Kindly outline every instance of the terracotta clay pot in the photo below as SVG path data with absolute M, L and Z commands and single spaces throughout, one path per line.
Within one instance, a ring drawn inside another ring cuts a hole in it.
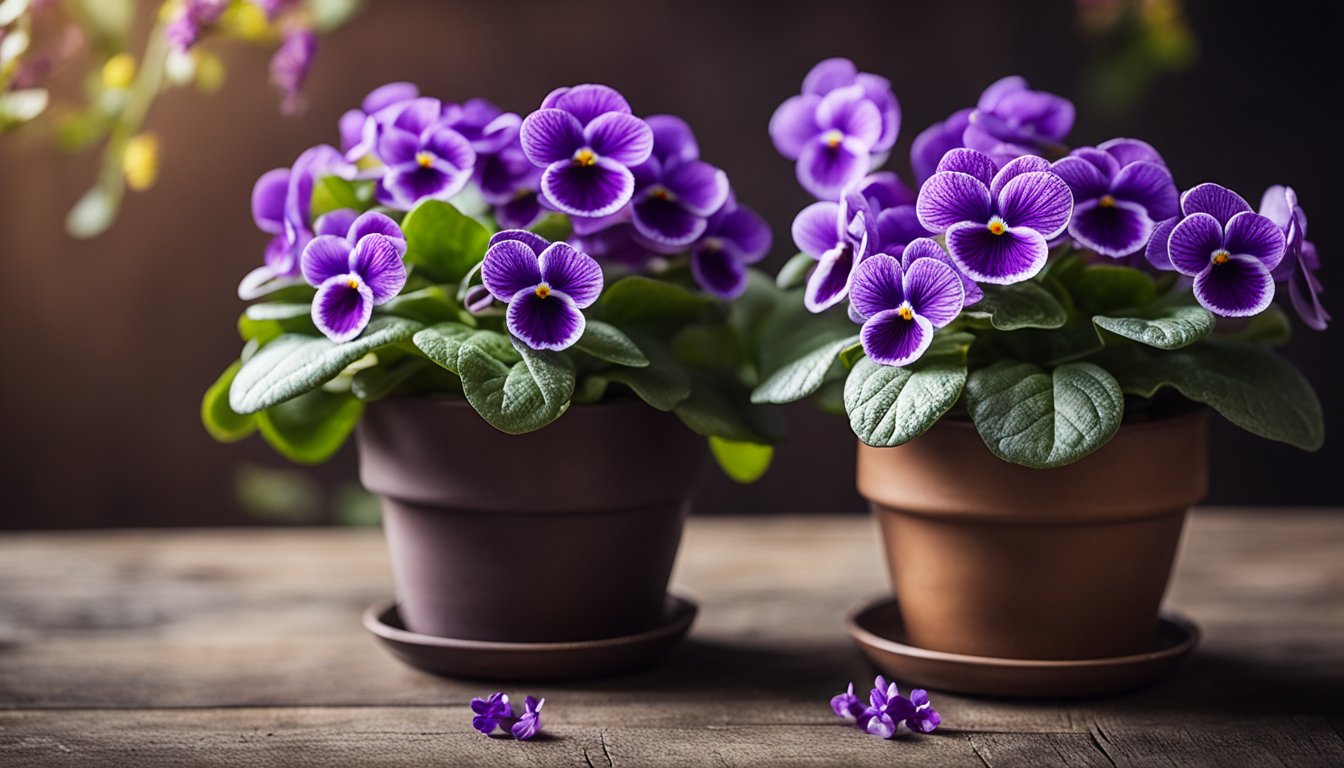
M 992 455 L 970 422 L 945 420 L 917 439 L 896 448 L 858 447 L 858 489 L 871 503 L 882 532 L 890 574 L 910 643 L 921 648 L 969 655 L 1021 659 L 1092 659 L 1140 653 L 1150 649 L 1187 509 L 1206 493 L 1206 416 L 1202 412 L 1122 427 L 1115 438 L 1087 458 L 1058 469 L 1036 470 L 1005 462 Z
M 649 630 L 663 619 L 666 590 L 691 495 L 702 474 L 708 452 L 704 440 L 686 429 L 675 416 L 657 411 L 636 400 L 573 407 L 556 422 L 536 432 L 514 437 L 494 430 L 462 400 L 442 398 L 394 398 L 369 404 L 358 428 L 361 482 L 382 499 L 382 520 L 390 551 L 401 618 L 412 632 L 456 639 L 508 642 L 558 642 L 602 639 Z

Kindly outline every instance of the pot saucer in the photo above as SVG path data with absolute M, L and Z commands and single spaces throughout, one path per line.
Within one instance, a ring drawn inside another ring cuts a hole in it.
M 1020 698 L 1083 696 L 1113 693 L 1138 688 L 1163 677 L 1198 644 L 1201 635 L 1198 626 L 1188 618 L 1171 611 L 1163 611 L 1151 650 L 1141 654 L 1098 659 L 1052 661 L 1048 660 L 1005 659 L 932 651 L 907 644 L 896 598 L 887 596 L 861 606 L 847 617 L 847 628 L 860 649 L 884 674 L 901 682 L 902 686 L 916 685 L 948 692 Z
M 415 633 L 404 628 L 395 601 L 385 601 L 370 606 L 363 614 L 363 626 L 383 643 L 393 655 L 407 665 L 438 675 L 457 678 L 530 681 L 596 677 L 619 674 L 648 665 L 680 641 L 688 632 L 697 614 L 697 605 L 689 599 L 668 595 L 662 624 L 637 634 L 596 640 L 546 643 L 497 642 L 437 637 Z

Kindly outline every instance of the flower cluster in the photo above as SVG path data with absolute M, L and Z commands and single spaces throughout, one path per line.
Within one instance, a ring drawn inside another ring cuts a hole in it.
M 483 698 L 476 697 L 470 703 L 470 708 L 474 715 L 472 722 L 473 728 L 486 735 L 490 735 L 497 729 L 501 727 L 510 732 L 515 739 L 524 741 L 533 739 L 541 730 L 540 712 L 545 701 L 544 697 L 539 700 L 531 696 L 525 697 L 523 714 L 516 717 L 508 696 L 500 691 Z
M 867 733 L 886 739 L 892 739 L 903 722 L 911 731 L 926 734 L 935 730 L 941 723 L 941 717 L 932 707 L 926 690 L 914 689 L 908 697 L 900 695 L 896 682 L 888 683 L 883 676 L 878 676 L 870 693 L 867 706 L 855 693 L 852 681 L 845 692 L 838 694 L 831 699 L 831 706 L 834 713 Z
M 866 355 L 877 363 L 902 366 L 915 362 L 930 344 L 934 330 L 954 322 L 963 307 L 980 302 L 986 285 L 1009 285 L 1037 278 L 1053 252 L 1080 252 L 1189 278 L 1195 301 L 1217 316 L 1246 317 L 1266 310 L 1278 284 L 1287 283 L 1293 306 L 1308 326 L 1322 330 L 1330 318 L 1320 303 L 1319 257 L 1306 236 L 1306 218 L 1291 188 L 1276 186 L 1266 192 L 1258 213 L 1238 194 L 1214 184 L 1200 184 L 1181 193 L 1159 151 L 1141 140 L 1120 138 L 1071 151 L 1063 144 L 1074 122 L 1074 105 L 1059 96 L 1034 90 L 1020 77 L 1006 77 L 987 88 L 974 108 L 961 110 L 921 133 L 913 142 L 910 161 L 920 185 L 913 194 L 892 172 L 871 173 L 895 141 L 900 112 L 887 80 L 858 72 L 848 60 L 834 59 L 820 62 L 805 79 L 803 93 L 782 103 L 770 122 L 770 134 L 781 154 L 797 163 L 798 181 L 820 201 L 805 207 L 794 220 L 791 234 L 799 250 L 817 261 L 808 277 L 803 302 L 814 313 L 849 300 L 849 316 L 863 325 L 861 340 Z

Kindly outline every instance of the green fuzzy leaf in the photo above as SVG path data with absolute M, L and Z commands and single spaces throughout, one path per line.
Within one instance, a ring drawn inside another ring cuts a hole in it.
M 634 367 L 645 367 L 649 365 L 649 360 L 635 343 L 616 327 L 604 322 L 593 320 L 587 320 L 583 336 L 573 345 L 578 349 L 596 358 L 619 365 Z
M 256 429 L 256 420 L 253 414 L 237 414 L 228 405 L 228 394 L 230 387 L 238 371 L 241 367 L 241 362 L 234 362 L 207 390 L 201 403 L 201 416 L 204 427 L 214 440 L 227 443 L 239 441 L 251 435 Z
M 767 471 L 772 461 L 774 450 L 772 446 L 748 442 L 732 441 L 717 437 L 710 437 L 708 441 L 713 455 L 723 472 L 733 481 L 743 484 L 754 483 Z
M 849 374 L 844 387 L 844 404 L 854 434 L 866 444 L 877 447 L 900 445 L 917 437 L 933 426 L 960 398 L 967 379 L 965 348 L 950 340 L 935 354 L 928 354 L 908 367 L 883 366 L 867 358 L 860 359 Z
M 649 361 L 649 365 L 641 368 L 619 368 L 606 371 L 601 375 L 609 381 L 626 386 L 645 402 L 657 410 L 669 411 L 690 396 L 692 390 L 691 383 L 685 368 L 665 345 L 649 337 L 640 337 L 638 343 Z
M 861 343 L 857 343 L 843 349 L 840 353 L 839 358 L 843 366 L 848 370 L 852 370 L 857 363 L 866 355 Z
M 978 431 L 992 452 L 1004 460 L 1035 468 L 1053 468 L 1071 463 L 1088 455 L 1111 439 L 1120 426 L 1124 412 L 1124 397 L 1116 380 L 1102 368 L 1090 363 L 1070 363 L 1059 366 L 1050 374 L 1035 364 L 1005 361 L 971 373 L 965 391 L 969 413 Z
M 542 428 L 563 414 L 569 406 L 575 385 L 574 369 L 568 357 L 557 353 L 532 350 L 521 344 L 516 346 L 522 360 L 511 365 L 498 360 L 488 351 L 472 342 L 465 342 L 459 346 L 457 368 L 467 400 L 484 419 L 498 430 L 510 434 L 521 434 Z
M 358 193 L 354 182 L 337 176 L 326 176 L 317 180 L 313 187 L 311 203 L 311 215 L 314 220 L 319 217 L 334 210 L 345 209 L 364 210 L 365 204 Z
M 1232 423 L 1254 434 L 1309 450 L 1317 450 L 1324 441 L 1324 422 L 1320 402 L 1310 384 L 1295 367 L 1273 352 L 1257 344 L 1239 340 L 1208 339 L 1194 345 L 1170 352 L 1135 355 L 1113 369 L 1124 391 L 1148 399 L 1167 386 L 1173 388 L 1189 399 L 1212 407 Z
M 605 320 L 623 328 L 635 327 L 669 332 L 701 319 L 711 310 L 713 303 L 707 296 L 693 293 L 677 285 L 647 277 L 635 275 L 624 278 L 608 286 L 599 303 Z
M 1067 318 L 1065 309 L 1055 297 L 1038 283 L 1029 281 L 1008 285 L 983 285 L 984 298 L 967 309 L 964 314 L 974 317 L 987 317 L 994 328 L 1006 331 L 1028 328 L 1054 329 L 1063 326 Z
M 751 403 L 789 403 L 811 395 L 822 385 L 828 372 L 835 364 L 840 354 L 859 340 L 856 334 L 836 340 L 823 339 L 800 356 L 771 373 L 751 394 Z
M 766 409 L 752 408 L 747 402 L 747 390 L 743 387 L 734 387 L 730 382 L 705 378 L 693 381 L 690 395 L 675 406 L 672 411 L 693 431 L 707 437 L 720 437 L 728 440 L 764 444 L 776 441 L 780 435 L 781 427 L 766 414 L 772 412 Z
M 462 213 L 450 203 L 430 199 L 422 202 L 408 213 L 402 223 L 402 228 L 407 240 L 406 262 L 413 265 L 439 283 L 457 283 L 483 260 L 490 238 L 490 231 L 479 222 Z
M 290 334 L 281 336 L 272 341 L 244 363 L 230 388 L 229 405 L 239 414 L 255 413 L 315 389 L 334 378 L 348 366 L 379 347 L 408 339 L 423 326 L 419 323 L 401 318 L 383 317 L 373 319 L 359 337 L 349 342 L 338 344 L 325 338 Z
M 817 264 L 817 260 L 805 253 L 798 253 L 789 259 L 777 274 L 775 283 L 781 289 L 788 290 L 802 286 L 806 281 L 810 270 Z
M 1079 310 L 1085 314 L 1114 314 L 1118 310 L 1144 307 L 1156 299 L 1157 289 L 1152 277 L 1138 270 L 1128 267 L 1105 264 L 1093 264 L 1083 269 L 1067 283 L 1072 297 Z
M 255 415 L 259 431 L 268 444 L 288 459 L 303 464 L 318 464 L 327 460 L 339 450 L 356 426 L 363 412 L 364 403 L 346 394 L 335 394 L 316 389 L 262 411 Z
M 421 329 L 412 338 L 413 344 L 431 360 L 451 372 L 456 373 L 461 345 L 470 343 L 500 362 L 510 365 L 520 360 L 519 354 L 507 335 L 494 331 L 474 328 L 455 322 L 448 322 Z
M 604 376 L 597 374 L 583 376 L 578 380 L 572 400 L 574 403 L 587 404 L 598 403 L 604 398 L 608 388 L 609 380 Z
M 1153 347 L 1170 350 L 1188 346 L 1206 336 L 1214 329 L 1215 317 L 1201 306 L 1160 306 L 1147 312 L 1128 315 L 1095 315 L 1092 320 L 1096 325 L 1110 332 Z
M 407 356 L 392 362 L 356 371 L 351 380 L 351 393 L 361 401 L 370 402 L 386 397 L 407 381 L 430 365 L 429 361 L 417 356 Z
M 568 217 L 562 214 L 548 214 L 530 228 L 530 231 L 552 242 L 566 241 L 572 233 L 572 226 Z

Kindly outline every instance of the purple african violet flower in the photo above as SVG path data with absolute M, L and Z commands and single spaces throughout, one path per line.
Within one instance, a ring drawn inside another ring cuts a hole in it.
M 936 729 L 941 723 L 941 717 L 937 711 L 933 709 L 926 690 L 922 689 L 915 689 L 910 693 L 909 700 L 914 709 L 914 713 L 905 720 L 905 725 L 913 731 L 927 734 Z
M 472 722 L 473 728 L 485 735 L 491 735 L 502 722 L 513 719 L 513 710 L 507 695 L 501 692 L 497 692 L 484 699 L 478 697 L 471 699 L 470 708 L 474 715 Z
M 963 134 L 963 145 L 992 156 L 998 164 L 1004 164 L 1018 156 L 1058 150 L 1074 124 L 1075 110 L 1071 101 L 1053 94 L 1030 90 L 1024 78 L 1013 76 L 996 81 L 983 92 Z
M 877 172 L 863 178 L 851 188 L 867 202 L 870 214 L 874 216 L 876 237 L 875 244 L 870 246 L 870 252 L 881 252 L 898 257 L 908 243 L 918 238 L 932 236 L 919 222 L 915 209 L 916 196 L 893 172 Z
M 484 257 L 481 273 L 483 283 L 497 300 L 508 304 L 506 323 L 511 333 L 534 350 L 562 350 L 572 345 L 582 336 L 586 322 L 582 310 L 595 302 L 603 289 L 603 276 L 600 266 L 593 258 L 563 242 L 551 243 L 538 235 L 524 230 L 505 230 L 494 235 Z
M 406 82 L 392 82 L 374 89 L 364 99 L 360 108 L 352 109 L 343 114 L 339 121 L 342 149 L 348 162 L 358 161 L 375 150 L 380 129 L 400 112 L 405 106 L 419 97 L 419 90 L 416 85 Z
M 913 240 L 900 251 L 899 258 L 903 270 L 908 271 L 912 263 L 920 259 L 932 258 L 952 268 L 960 280 L 964 291 L 964 306 L 969 306 L 983 299 L 984 293 L 977 283 L 962 273 L 940 243 L 930 237 L 922 237 Z M 888 251 L 888 255 L 898 256 Z
M 1050 171 L 1050 163 L 1039 156 L 1022 156 L 1008 162 L 1000 169 L 990 156 L 971 149 L 953 149 L 944 156 L 935 173 L 921 187 L 916 205 L 919 222 L 931 232 L 946 233 L 947 249 L 960 271 L 980 283 L 1009 284 L 1032 278 L 1044 266 L 1048 253 L 1048 241 L 1060 235 L 1067 228 L 1073 208 L 1073 197 L 1067 182 Z
M 318 47 L 316 34 L 310 29 L 296 27 L 285 32 L 282 43 L 270 61 L 269 70 L 271 83 L 280 90 L 283 97 L 282 110 L 291 114 L 300 110 L 303 105 L 301 91 L 303 85 L 306 80 Z
M 526 229 L 539 220 L 546 212 L 540 197 L 540 182 L 542 171 L 528 160 L 515 138 L 515 142 L 494 153 L 478 157 L 476 181 L 486 202 L 493 207 L 495 219 L 499 226 L 508 229 Z
M 1082 245 L 1102 255 L 1117 258 L 1135 253 L 1145 247 L 1157 223 L 1174 216 L 1179 211 L 1179 195 L 1171 175 L 1160 155 L 1147 143 L 1132 139 L 1113 139 L 1094 148 L 1081 148 L 1051 165 L 1051 170 L 1067 182 L 1073 193 L 1075 204 L 1068 231 L 1071 236 Z
M 635 185 L 631 208 L 632 222 L 639 233 L 659 250 L 669 252 L 679 251 L 705 233 L 709 217 L 725 205 L 729 192 L 728 178 L 723 171 L 698 159 L 698 147 L 689 126 L 679 118 L 669 115 L 655 115 L 646 120 L 653 136 L 653 148 L 649 159 L 632 169 Z
M 819 262 L 809 277 L 804 293 L 804 304 L 810 312 L 819 313 L 843 300 L 849 293 L 853 270 L 871 253 L 877 237 L 876 222 L 867 199 L 853 188 L 838 202 L 823 201 L 811 204 L 798 213 L 792 225 L 793 239 L 798 248 Z
M 615 222 L 599 229 L 587 230 L 578 225 L 585 219 L 575 219 L 575 245 L 604 264 L 616 265 L 635 272 L 645 271 L 655 260 L 660 259 L 661 255 L 652 250 L 638 234 L 633 225 L 627 220 Z
M 1283 259 L 1285 248 L 1284 232 L 1270 218 L 1254 212 L 1242 197 L 1218 184 L 1205 183 L 1186 191 L 1179 202 L 1183 217 L 1178 222 L 1171 218 L 1155 231 L 1147 252 L 1148 259 L 1159 265 L 1166 264 L 1180 273 L 1194 278 L 1194 295 L 1201 305 L 1215 314 L 1228 317 L 1240 317 L 1258 314 L 1268 306 L 1274 295 L 1273 271 Z
M 164 29 L 165 38 L 178 50 L 184 52 L 195 45 L 205 28 L 217 22 L 230 5 L 230 0 L 184 0 L 177 13 Z
M 860 339 L 866 355 L 875 362 L 883 365 L 904 366 L 916 361 L 931 344 L 935 329 L 945 326 L 958 316 L 965 303 L 966 296 L 961 277 L 951 266 L 936 258 L 913 258 L 904 269 L 900 260 L 885 254 L 876 254 L 863 261 L 856 270 L 851 291 L 851 307 L 855 316 L 864 319 Z
M 1331 318 L 1318 299 L 1322 288 L 1315 273 L 1319 266 L 1319 259 L 1314 245 L 1305 239 L 1307 228 L 1307 218 L 1297 199 L 1295 191 L 1290 187 L 1275 185 L 1266 190 L 1262 198 L 1260 213 L 1273 221 L 1283 231 L 1286 244 L 1284 258 L 1272 273 L 1277 282 L 1287 281 L 1291 300 L 1295 310 L 1304 323 L 1315 330 L 1324 330 Z
M 964 146 L 963 136 L 969 124 L 973 109 L 967 108 L 955 112 L 943 122 L 934 124 L 928 127 L 915 138 L 911 148 L 911 161 L 916 180 L 921 184 L 936 172 L 938 164 L 948 151 Z
M 446 123 L 442 101 L 430 98 L 418 98 L 401 107 L 399 112 L 378 133 L 377 154 L 387 168 L 376 188 L 375 194 L 380 203 L 407 211 L 421 200 L 429 198 L 446 200 L 460 192 L 471 179 L 476 161 L 476 153 L 469 141 Z
M 701 289 L 721 299 L 730 300 L 742 294 L 748 283 L 747 266 L 760 261 L 769 252 L 772 240 L 770 229 L 764 220 L 751 209 L 737 204 L 731 197 L 708 221 L 706 229 L 700 239 L 693 244 L 690 253 L 692 275 Z
M 356 338 L 368 323 L 374 306 L 383 304 L 395 297 L 406 284 L 407 274 L 402 258 L 406 245 L 395 223 L 379 213 L 367 213 L 352 222 L 346 236 L 318 235 L 303 250 L 302 267 L 304 278 L 318 289 L 312 305 L 312 318 L 318 329 L 331 340 L 340 343 Z
M 646 122 L 632 115 L 628 102 L 615 90 L 603 85 L 587 84 L 557 90 L 548 95 L 539 109 L 523 120 L 520 136 L 523 150 L 532 163 L 544 169 L 540 186 L 547 202 L 559 210 L 575 216 L 596 217 L 614 213 L 630 201 L 636 185 L 630 168 L 646 161 L 653 150 L 653 133 Z
M 900 695 L 896 683 L 887 684 L 884 678 L 879 675 L 870 694 L 869 705 L 860 716 L 860 720 L 866 732 L 884 739 L 890 739 L 895 735 L 898 725 L 915 715 L 915 707 L 909 700 Z
M 828 59 L 817 64 L 804 80 L 803 92 L 781 103 L 771 118 L 769 132 L 778 151 L 788 159 L 796 161 L 796 174 L 801 186 L 821 200 L 837 200 L 847 186 L 861 178 L 882 161 L 894 143 L 899 130 L 900 114 L 899 106 L 886 79 L 867 73 L 858 73 L 852 62 L 845 59 Z
M 854 694 L 854 684 L 850 681 L 846 691 L 836 695 L 831 700 L 831 707 L 835 714 L 851 723 L 857 723 L 864 711 L 865 707 L 861 700 Z
M 544 697 L 539 700 L 531 696 L 526 696 L 524 704 L 524 712 L 512 726 L 509 730 L 516 740 L 529 740 L 539 733 L 541 729 L 540 713 L 545 701 Z

